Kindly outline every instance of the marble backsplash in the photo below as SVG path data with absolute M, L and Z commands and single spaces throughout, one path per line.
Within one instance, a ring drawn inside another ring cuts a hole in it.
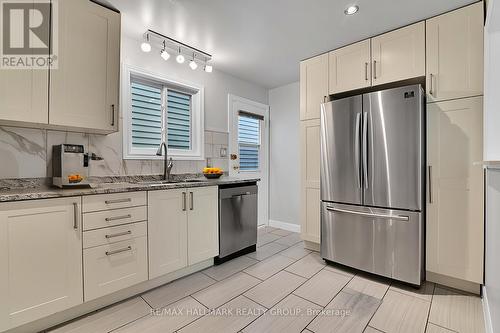
M 94 177 L 111 176 L 144 175 L 159 174 L 163 172 L 163 160 L 122 160 L 122 133 L 120 132 L 105 136 L 101 135 L 87 134 L 38 129 L 34 129 L 0 126 L 0 179 L 11 178 L 21 178 L 52 177 L 52 146 L 63 143 L 84 145 L 86 152 L 94 153 L 104 158 L 102 161 L 90 161 L 89 174 Z M 211 158 L 213 167 L 220 167 L 227 172 L 229 163 L 228 157 L 221 157 L 221 149 L 225 148 L 227 152 L 229 138 L 227 133 L 211 131 L 205 131 L 205 158 Z M 206 160 L 198 160 L 196 161 L 174 161 L 173 174 L 199 173 L 206 164 Z

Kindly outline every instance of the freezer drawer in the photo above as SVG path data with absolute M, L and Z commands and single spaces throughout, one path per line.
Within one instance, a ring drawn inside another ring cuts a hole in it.
M 257 241 L 257 219 L 258 215 L 257 206 L 258 203 L 257 186 L 256 185 L 219 189 L 219 207 L 220 211 L 219 218 L 219 231 L 220 235 L 219 240 L 219 257 L 222 258 L 251 246 L 256 245 Z
M 322 202 L 321 210 L 321 256 L 325 259 L 358 269 L 420 286 L 423 277 L 422 218 L 422 213 L 393 210 L 379 209 Z

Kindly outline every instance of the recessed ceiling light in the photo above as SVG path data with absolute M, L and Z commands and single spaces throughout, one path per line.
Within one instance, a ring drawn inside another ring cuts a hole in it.
M 345 15 L 352 15 L 358 12 L 359 8 L 360 7 L 356 5 L 352 5 L 348 7 L 344 10 Z

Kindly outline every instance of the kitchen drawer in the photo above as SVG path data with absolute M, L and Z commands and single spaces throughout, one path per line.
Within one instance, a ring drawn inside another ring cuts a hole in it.
M 85 249 L 83 253 L 84 275 L 84 301 L 86 302 L 145 281 L 148 279 L 147 253 L 147 237 L 142 237 L 136 238 L 108 245 Z
M 145 220 L 144 222 L 134 223 L 121 225 L 107 228 L 103 228 L 89 231 L 85 231 L 83 234 L 83 247 L 84 249 L 103 245 L 107 245 L 144 236 L 147 236 L 147 223 Z
M 83 213 L 90 212 L 114 209 L 132 207 L 139 206 L 143 206 L 147 204 L 146 196 L 146 192 L 145 191 L 141 192 L 131 192 L 112 194 L 97 195 L 85 196 L 83 198 Z
M 87 213 L 83 214 L 83 230 L 89 230 L 108 227 L 136 222 L 144 221 L 147 220 L 147 206 L 142 206 L 138 207 L 128 208 L 112 210 Z

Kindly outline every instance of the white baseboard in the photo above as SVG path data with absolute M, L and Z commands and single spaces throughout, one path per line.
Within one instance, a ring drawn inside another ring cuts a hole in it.
M 301 225 L 291 223 L 274 220 L 269 219 L 269 226 L 286 230 L 299 233 L 301 229 L 300 226 Z
M 483 305 L 483 309 L 485 324 L 485 329 L 486 333 L 494 333 L 493 329 L 490 312 L 488 300 L 487 296 L 486 287 L 482 286 L 483 299 L 482 300 Z

